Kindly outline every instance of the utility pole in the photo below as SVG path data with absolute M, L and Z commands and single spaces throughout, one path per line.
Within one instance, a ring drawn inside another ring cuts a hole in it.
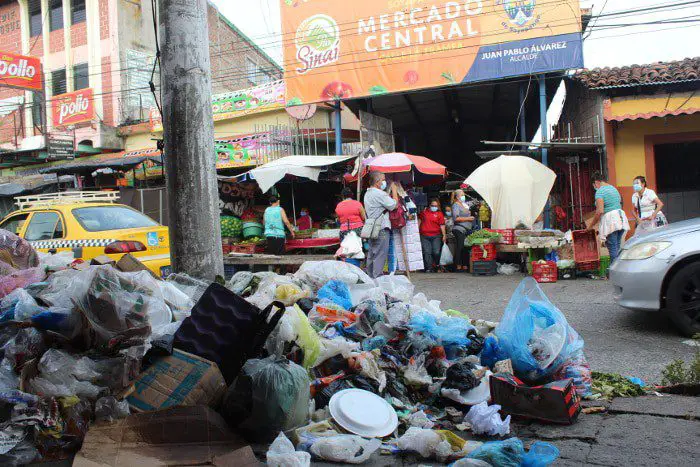
M 170 225 L 170 247 L 173 270 L 212 281 L 217 275 L 223 276 L 223 262 L 218 203 L 218 191 L 214 154 L 214 137 L 211 98 L 211 76 L 207 14 L 207 0 L 159 0 L 159 38 L 162 51 L 161 62 L 162 109 L 163 113 L 165 169 Z

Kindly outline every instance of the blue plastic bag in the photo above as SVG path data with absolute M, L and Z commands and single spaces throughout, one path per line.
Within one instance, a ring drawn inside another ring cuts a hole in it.
M 523 443 L 519 438 L 514 437 L 501 441 L 487 442 L 475 450 L 470 453 L 467 457 L 484 461 L 493 466 L 506 467 L 546 467 L 552 464 L 559 456 L 559 451 L 553 444 L 539 441 L 535 442 L 531 445 L 530 450 L 526 453 Z
M 523 280 L 515 291 L 495 332 L 501 357 L 510 358 L 516 375 L 530 383 L 548 379 L 561 369 L 574 357 L 581 358 L 584 341 L 568 323 L 563 314 L 551 303 L 533 278 L 529 277 Z
M 529 451 L 523 457 L 521 465 L 523 467 L 546 467 L 554 463 L 559 456 L 560 453 L 557 447 L 550 443 L 538 441 L 532 444 Z
M 435 316 L 425 312 L 414 315 L 409 321 L 408 326 L 416 337 L 420 333 L 420 341 L 425 342 L 427 337 L 429 343 L 433 345 L 450 346 L 468 346 L 471 341 L 466 334 L 473 328 L 469 322 L 463 318 L 451 317 L 445 317 L 438 320 Z
M 320 289 L 317 295 L 318 300 L 327 299 L 340 306 L 349 311 L 352 307 L 352 303 L 349 288 L 344 282 L 336 280 L 330 280 Z

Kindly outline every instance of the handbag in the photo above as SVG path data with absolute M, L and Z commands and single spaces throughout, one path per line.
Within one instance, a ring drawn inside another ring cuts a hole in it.
M 407 224 L 406 215 L 407 210 L 403 200 L 399 200 L 397 206 L 394 210 L 389 212 L 389 218 L 391 225 L 391 229 L 402 229 Z
M 382 229 L 382 222 L 381 220 L 383 216 L 388 210 L 384 210 L 380 216 L 376 218 L 370 219 L 366 219 L 365 223 L 361 230 L 360 237 L 363 239 L 377 239 Z

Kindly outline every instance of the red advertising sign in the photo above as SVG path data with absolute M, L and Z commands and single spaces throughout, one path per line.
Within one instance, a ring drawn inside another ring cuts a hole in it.
M 90 87 L 75 92 L 58 95 L 52 98 L 52 104 L 53 126 L 65 126 L 93 120 L 94 114 L 93 91 Z
M 42 67 L 39 58 L 26 56 L 3 52 L 0 52 L 0 85 L 8 86 L 33 90 L 43 90 L 43 85 Z

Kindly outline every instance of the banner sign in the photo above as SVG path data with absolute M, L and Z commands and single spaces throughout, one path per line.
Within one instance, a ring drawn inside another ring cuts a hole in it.
M 216 169 L 255 166 L 259 164 L 259 156 L 262 146 L 257 137 L 251 137 L 229 140 L 218 140 L 215 142 L 216 158 Z
M 290 40 L 284 40 L 285 81 L 287 88 L 287 104 L 292 105 L 451 85 L 459 83 L 583 67 L 579 0 L 461 0 L 457 1 L 435 0 L 314 0 L 303 1 L 281 0 L 282 35 Z
M 83 122 L 90 121 L 94 118 L 94 113 L 93 90 L 88 88 L 73 92 L 59 95 L 52 97 L 52 113 L 54 126 L 65 126 L 72 125 Z
M 213 96 L 212 101 L 213 116 L 215 121 L 244 115 L 265 109 L 283 108 L 285 104 L 285 85 L 283 79 L 270 83 L 239 91 Z
M 43 87 L 42 65 L 40 59 L 34 57 L 26 56 L 3 52 L 0 52 L 0 85 L 13 87 L 37 91 L 41 91 Z

